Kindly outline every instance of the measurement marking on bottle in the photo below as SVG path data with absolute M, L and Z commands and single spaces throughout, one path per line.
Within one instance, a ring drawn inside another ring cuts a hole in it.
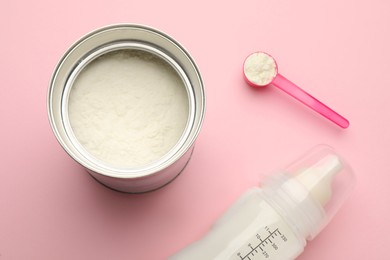
M 277 247 L 273 242 L 274 237 L 282 236 L 282 235 L 278 228 L 271 232 L 268 228 L 265 229 L 268 231 L 268 235 L 265 239 L 261 239 L 260 234 L 256 234 L 256 238 L 260 241 L 255 246 L 251 243 L 247 244 L 250 249 L 250 250 L 246 255 L 242 256 L 241 257 L 241 253 L 236 254 L 242 259 L 240 260 L 252 260 L 252 257 L 254 257 L 256 253 L 260 253 L 259 252 L 258 248 L 266 257 L 266 259 L 268 255 L 264 248 L 262 248 L 269 244 L 270 244 L 275 248 L 273 249 L 277 249 Z

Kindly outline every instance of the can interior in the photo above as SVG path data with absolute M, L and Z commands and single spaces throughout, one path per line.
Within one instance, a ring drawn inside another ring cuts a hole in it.
M 128 42 L 120 42 L 103 47 L 91 53 L 82 60 L 75 68 L 70 75 L 65 86 L 62 101 L 62 114 L 66 132 L 73 145 L 81 154 L 85 160 L 96 165 L 96 166 L 105 170 L 119 170 L 128 173 L 132 171 L 143 171 L 157 166 L 168 160 L 183 146 L 191 128 L 194 117 L 194 95 L 188 79 L 186 75 L 175 61 L 164 53 L 153 47 L 144 44 Z M 69 115 L 69 98 L 75 82 L 80 74 L 89 64 L 103 55 L 120 51 L 125 51 L 127 50 L 135 50 L 148 53 L 162 59 L 173 68 L 176 73 L 180 78 L 186 91 L 188 103 L 188 112 L 186 125 L 181 136 L 174 146 L 164 155 L 158 159 L 136 167 L 130 166 L 121 166 L 113 165 L 92 155 L 79 141 L 74 132 Z

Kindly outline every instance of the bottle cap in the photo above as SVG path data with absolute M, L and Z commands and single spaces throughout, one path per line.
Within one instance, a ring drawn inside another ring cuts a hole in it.
M 283 203 L 283 207 L 290 208 L 286 213 L 287 217 L 291 217 L 301 233 L 305 238 L 311 240 L 327 225 L 340 208 L 352 190 L 355 184 L 355 179 L 351 168 L 342 157 L 335 152 L 331 147 L 320 144 L 292 164 L 285 168 L 281 176 L 272 178 L 267 190 L 276 188 L 278 197 L 282 199 L 277 203 Z

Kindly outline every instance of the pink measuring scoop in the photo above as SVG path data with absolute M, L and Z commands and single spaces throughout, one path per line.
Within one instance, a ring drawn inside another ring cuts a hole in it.
M 349 125 L 349 121 L 299 87 L 278 73 L 278 67 L 274 58 L 269 54 L 262 52 L 255 52 L 247 57 L 244 63 L 244 78 L 249 85 L 253 87 L 263 87 L 271 84 L 277 87 L 312 109 L 339 126 L 346 129 Z

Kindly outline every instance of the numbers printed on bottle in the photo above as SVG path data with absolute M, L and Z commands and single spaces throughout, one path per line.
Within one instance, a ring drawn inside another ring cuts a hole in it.
M 265 260 L 288 259 L 298 256 L 303 249 L 302 245 L 288 223 L 274 210 L 272 206 L 265 201 L 262 201 L 258 204 L 252 206 L 257 207 L 258 214 L 256 218 L 251 220 L 251 222 L 243 229 L 238 232 L 234 240 L 230 240 L 225 250 L 220 253 L 216 259 L 221 260 Z
M 288 240 L 287 236 L 281 232 L 279 228 L 275 227 L 265 226 L 257 232 L 251 240 L 245 245 L 241 247 L 240 251 L 236 253 L 237 260 L 256 260 L 267 259 L 271 258 L 271 255 L 275 255 L 276 253 Z

